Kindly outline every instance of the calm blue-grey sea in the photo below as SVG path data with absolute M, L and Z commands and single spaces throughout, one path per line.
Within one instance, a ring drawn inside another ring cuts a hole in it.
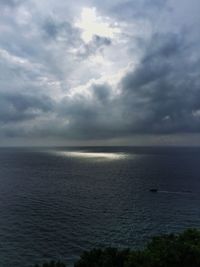
M 0 267 L 29 267 L 46 260 L 55 259 L 60 259 L 71 265 L 77 260 L 83 251 L 100 246 L 113 246 L 121 248 L 129 247 L 134 248 L 143 246 L 153 235 L 171 232 L 178 232 L 190 227 L 200 227 L 200 148 L 177 148 L 173 147 L 167 148 L 139 147 L 135 148 L 119 147 L 86 147 L 66 148 L 0 148 Z M 158 192 L 150 192 L 154 187 Z

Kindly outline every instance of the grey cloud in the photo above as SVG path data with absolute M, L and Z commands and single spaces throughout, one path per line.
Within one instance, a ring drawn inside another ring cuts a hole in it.
M 0 135 L 17 136 L 41 138 L 58 136 L 64 139 L 90 140 L 119 138 L 141 134 L 149 134 L 153 135 L 183 133 L 200 133 L 200 81 L 199 74 L 200 64 L 198 24 L 198 15 L 193 21 L 193 15 L 184 13 L 187 9 L 188 3 L 180 1 L 162 0 L 116 1 L 81 1 L 70 3 L 63 1 L 54 1 L 48 2 L 36 0 L 26 2 L 14 0 L 0 0 L 1 7 L 5 6 L 5 11 L 1 17 L 0 57 Z M 95 35 L 92 41 L 86 44 L 82 41 L 80 29 L 76 28 L 73 23 L 79 18 L 82 6 L 97 7 L 97 14 L 104 20 L 107 15 L 112 23 L 116 22 L 122 32 L 113 39 L 105 38 Z M 129 67 L 120 82 L 114 85 L 112 76 L 126 69 L 129 64 L 133 64 L 134 68 Z M 144 33 L 137 25 L 142 25 L 146 21 L 150 24 L 149 33 Z M 92 60 L 97 56 L 102 55 L 103 61 L 96 64 Z M 76 90 L 79 85 L 87 88 L 89 94 L 80 89 L 77 94 Z M 198 9 L 199 4 L 192 0 L 192 6 L 191 10 Z M 8 8 L 17 7 L 13 13 Z M 188 21 L 190 27 L 185 27 Z M 143 22 L 137 24 L 139 19 Z
M 94 41 L 98 46 L 105 45 L 111 45 L 112 43 L 111 39 L 105 37 L 101 37 L 97 35 L 95 35 L 93 41 L 94 39 Z
M 114 106 L 114 104 L 110 97 L 111 95 L 111 87 L 107 84 L 94 84 L 90 86 L 91 95 L 91 99 L 86 96 L 78 94 L 72 99 L 67 97 L 63 100 L 61 104 L 59 113 L 61 117 L 65 116 L 64 117 L 69 120 L 68 128 L 65 134 L 67 137 L 72 138 L 76 137 L 77 138 L 89 139 L 89 138 L 93 139 L 102 137 L 107 138 L 113 135 L 117 134 L 115 125 L 116 121 L 111 121 L 114 119 L 115 113 L 118 107 Z
M 125 21 L 129 21 L 133 20 L 133 18 L 137 19 L 139 18 L 143 18 L 153 20 L 155 19 L 154 15 L 156 14 L 157 15 L 159 11 L 164 9 L 166 8 L 167 0 L 145 0 L 135 1 L 129 0 L 131 1 L 117 1 L 115 4 L 109 5 L 109 2 L 107 6 L 106 6 L 108 11 L 106 12 L 111 13 L 116 17 L 119 18 Z M 101 7 L 105 9 L 105 6 Z
M 106 102 L 108 101 L 110 96 L 111 96 L 111 90 L 110 86 L 106 84 L 102 84 L 98 85 L 99 84 L 95 84 L 92 86 L 92 90 L 95 98 L 102 102 Z
M 182 36 L 172 34 L 164 35 L 154 35 L 152 39 L 146 47 L 146 51 L 142 60 L 134 70 L 127 73 L 122 79 L 118 86 L 121 88 L 121 94 L 117 95 L 112 95 L 112 88 L 107 84 L 92 84 L 90 87 L 91 97 L 83 94 L 76 94 L 73 98 L 69 97 L 64 98 L 56 107 L 58 125 L 64 119 L 67 123 L 58 127 L 58 129 L 51 129 L 51 121 L 43 128 L 37 129 L 41 135 L 46 134 L 60 135 L 64 138 L 73 139 L 104 139 L 117 137 L 130 136 L 136 134 L 164 134 L 198 132 L 200 129 L 200 93 L 199 88 L 200 82 L 198 76 L 200 60 L 195 63 L 189 61 L 189 56 L 193 48 L 187 45 Z M 48 106 L 42 109 L 46 113 L 52 106 Z M 29 102 L 26 107 L 30 106 Z
M 79 48 L 76 55 L 78 59 L 82 59 L 84 60 L 86 59 L 92 55 L 99 52 L 102 53 L 105 47 L 111 46 L 112 44 L 112 43 L 111 39 L 103 37 L 101 37 L 97 35 L 95 35 L 94 37 L 93 35 L 92 41 L 87 44 L 86 44 L 82 41 L 80 44 Z
M 0 0 L 0 5 L 10 6 L 11 7 L 15 7 L 22 3 L 24 0 Z
M 172 35 L 158 35 L 153 37 L 144 57 L 137 69 L 132 72 L 127 74 L 122 80 L 123 92 L 123 101 L 128 103 L 129 111 L 131 115 L 129 119 L 136 117 L 142 113 L 143 118 L 137 123 L 132 125 L 132 131 L 155 133 L 181 132 L 199 131 L 200 127 L 198 120 L 193 115 L 193 109 L 197 110 L 200 108 L 199 93 L 199 79 L 196 75 L 198 71 L 199 65 L 194 66 L 194 65 L 189 59 L 194 47 L 188 47 L 180 36 Z M 137 101 L 142 103 L 139 106 Z M 127 112 L 126 107 L 124 112 Z
M 128 74 L 124 78 L 122 82 L 125 90 L 132 90 L 139 86 L 140 87 L 146 84 L 148 84 L 158 79 L 162 80 L 168 74 L 172 72 L 172 68 L 174 68 L 174 64 L 179 64 L 179 60 L 184 52 L 184 47 L 182 38 L 183 37 L 175 34 L 155 34 L 152 38 L 148 45 L 147 45 L 145 54 L 136 70 Z
M 76 28 L 71 25 L 70 22 L 66 21 L 57 21 L 59 20 L 52 17 L 49 17 L 44 21 L 43 26 L 42 24 L 45 33 L 45 37 L 48 37 L 55 40 L 59 37 L 62 37 L 68 41 L 67 45 L 68 44 L 74 44 L 74 41 L 79 41 L 80 43 L 80 31 Z
M 92 99 L 88 99 L 87 96 L 79 95 L 71 101 L 70 99 L 66 99 L 62 104 L 62 112 L 70 121 L 68 132 L 76 135 L 83 138 L 109 138 L 112 136 L 129 136 L 138 133 L 145 134 L 161 134 L 183 132 L 198 132 L 200 129 L 200 93 L 199 86 L 200 82 L 197 75 L 199 67 L 199 62 L 195 65 L 188 59 L 193 47 L 189 47 L 183 37 L 175 34 L 160 35 L 156 34 L 152 39 L 147 47 L 143 58 L 136 69 L 127 73 L 120 82 L 121 94 L 111 98 L 111 88 L 106 84 L 98 85 L 93 84 L 90 89 L 93 94 Z
M 0 122 L 5 124 L 10 123 L 20 122 L 25 120 L 29 120 L 35 118 L 39 116 L 43 113 L 45 113 L 49 112 L 53 110 L 54 104 L 52 100 L 48 97 L 46 96 L 38 96 L 23 94 L 15 94 L 1 93 L 0 96 Z

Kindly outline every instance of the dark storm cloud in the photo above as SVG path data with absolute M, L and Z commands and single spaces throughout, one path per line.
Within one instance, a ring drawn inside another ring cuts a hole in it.
M 32 119 L 37 117 L 44 113 L 46 113 L 50 111 L 52 111 L 54 105 L 52 100 L 49 97 L 45 96 L 24 95 L 20 94 L 15 94 L 1 93 L 0 96 L 0 122 L 5 124 L 10 123 L 20 122 L 26 120 Z
M 129 73 L 124 77 L 122 81 L 124 90 L 135 90 L 137 87 L 139 94 L 143 86 L 148 85 L 155 81 L 159 80 L 163 80 L 168 74 L 174 71 L 173 69 L 175 65 L 179 63 L 179 60 L 183 54 L 184 46 L 183 41 L 181 36 L 174 34 L 165 34 L 167 35 L 159 34 L 155 34 L 152 38 L 148 45 L 147 45 L 145 54 L 141 61 L 137 67 L 134 71 Z M 146 91 L 148 95 L 148 90 L 146 90 Z
M 101 102 L 105 102 L 108 101 L 111 94 L 111 90 L 109 86 L 106 84 L 99 84 L 101 85 L 96 84 L 92 86 L 92 90 L 94 95 L 94 98 Z
M 78 94 L 72 99 L 67 97 L 63 100 L 61 104 L 59 113 L 62 118 L 64 116 L 69 119 L 68 129 L 65 134 L 67 136 L 71 138 L 81 138 L 85 139 L 102 138 L 107 138 L 115 135 L 119 133 L 116 129 L 120 130 L 116 124 L 117 122 L 115 116 L 118 107 L 114 105 L 116 104 L 111 98 L 111 87 L 107 84 L 92 84 L 90 87 L 91 96 L 90 97 Z M 118 126 L 121 127 L 121 125 Z
M 187 44 L 182 36 L 174 34 L 158 34 L 153 36 L 144 56 L 136 70 L 127 74 L 122 80 L 123 96 L 122 98 L 126 107 L 124 112 L 131 114 L 128 120 L 139 117 L 138 123 L 133 123 L 130 130 L 139 132 L 158 133 L 200 131 L 198 111 L 195 117 L 195 111 L 200 110 L 200 102 L 199 98 L 200 94 L 198 72 L 199 74 L 199 59 L 197 60 L 198 55 L 196 55 L 196 64 L 193 63 L 192 55 L 194 47 Z
M 162 0 L 106 1 L 88 0 L 75 2 L 55 1 L 46 1 L 0 0 L 0 5 L 3 11 L 0 20 L 0 136 L 38 138 L 54 137 L 69 140 L 73 139 L 80 140 L 124 138 L 137 134 L 162 135 L 167 134 L 200 133 L 200 80 L 199 15 L 200 5 L 198 0 L 185 1 Z M 90 18 L 82 16 L 83 9 L 87 11 Z M 83 34 L 90 36 L 89 41 L 84 40 Z
M 79 137 L 88 138 L 109 138 L 112 136 L 129 136 L 136 133 L 144 134 L 177 133 L 198 132 L 200 129 L 200 91 L 199 87 L 200 83 L 198 74 L 200 66 L 200 59 L 196 61 L 196 65 L 190 58 L 193 52 L 193 46 L 188 45 L 183 35 L 177 34 L 155 34 L 149 43 L 146 47 L 146 51 L 141 61 L 133 71 L 129 71 L 122 79 L 119 85 L 121 88 L 121 94 L 113 98 L 111 96 L 111 91 L 108 85 L 104 84 L 100 85 L 93 84 L 90 89 L 92 93 L 92 99 L 82 95 L 78 95 L 72 100 L 66 98 L 62 104 L 62 114 L 69 118 L 70 123 L 68 133 Z

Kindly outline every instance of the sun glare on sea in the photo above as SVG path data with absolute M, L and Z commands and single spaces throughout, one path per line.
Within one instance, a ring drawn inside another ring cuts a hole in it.
M 113 153 L 109 152 L 105 153 L 101 152 L 92 152 L 74 151 L 60 151 L 55 153 L 58 154 L 62 156 L 78 158 L 88 159 L 101 160 L 118 160 L 124 158 L 125 158 L 125 154 L 121 153 Z

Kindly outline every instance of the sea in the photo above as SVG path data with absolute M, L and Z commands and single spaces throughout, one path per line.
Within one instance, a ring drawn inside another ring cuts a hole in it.
M 58 147 L 40 148 L 0 148 L 0 267 L 32 267 L 37 263 L 41 263 L 50 260 L 61 260 L 71 266 L 78 260 L 82 252 L 97 247 L 111 247 L 141 249 L 153 236 L 171 232 L 178 233 L 190 227 L 195 228 L 200 228 L 200 148 L 156 147 Z

